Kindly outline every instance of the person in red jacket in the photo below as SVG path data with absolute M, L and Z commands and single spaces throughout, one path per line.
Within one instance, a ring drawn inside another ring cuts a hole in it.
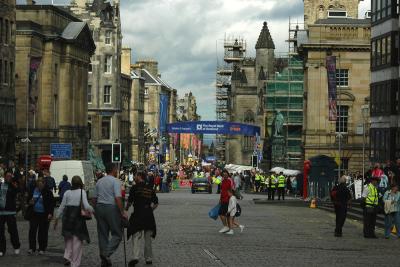
M 220 218 L 223 224 L 223 228 L 218 232 L 223 233 L 225 233 L 229 231 L 231 227 L 230 226 L 228 221 L 227 220 L 227 216 L 229 201 L 229 195 L 228 190 L 234 188 L 232 179 L 229 176 L 228 170 L 224 170 L 222 173 L 221 191 L 220 198 L 220 208 L 219 212 Z

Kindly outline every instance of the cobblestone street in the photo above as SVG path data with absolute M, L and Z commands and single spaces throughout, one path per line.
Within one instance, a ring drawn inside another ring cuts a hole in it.
M 245 199 L 241 201 L 243 212 L 240 222 L 246 226 L 242 234 L 237 232 L 232 236 L 217 234 L 221 226 L 219 221 L 215 222 L 207 217 L 208 210 L 218 201 L 218 194 L 192 194 L 187 190 L 181 190 L 168 194 L 159 194 L 160 202 L 159 208 L 156 212 L 156 218 L 158 225 L 158 235 L 154 243 L 154 266 L 311 266 L 371 266 L 371 261 L 376 266 L 397 266 L 399 242 L 393 236 L 391 240 L 385 240 L 381 231 L 378 231 L 379 240 L 367 240 L 362 237 L 362 226 L 359 222 L 347 221 L 344 228 L 344 237 L 340 239 L 333 237 L 334 216 L 330 213 L 316 209 L 286 206 L 282 204 L 276 205 L 256 205 L 251 201 L 254 196 L 245 194 Z M 21 256 L 11 255 L 10 243 L 8 242 L 8 253 L 4 258 L 0 258 L 0 266 L 62 266 L 63 258 L 63 240 L 58 231 L 50 230 L 49 247 L 45 256 L 27 256 L 28 223 L 23 221 L 19 221 L 19 227 L 22 244 Z M 92 241 L 90 245 L 85 245 L 82 266 L 99 266 L 96 229 L 94 220 L 89 223 Z M 113 266 L 123 267 L 123 244 L 121 243 L 117 253 L 112 256 Z M 129 262 L 131 258 L 132 245 L 130 241 L 127 241 L 127 257 Z M 143 260 L 138 266 L 144 266 Z

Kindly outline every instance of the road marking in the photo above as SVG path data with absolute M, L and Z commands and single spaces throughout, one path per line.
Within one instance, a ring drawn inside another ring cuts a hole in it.
M 220 259 L 209 250 L 207 249 L 203 249 L 204 252 L 214 261 L 220 266 L 226 266 Z

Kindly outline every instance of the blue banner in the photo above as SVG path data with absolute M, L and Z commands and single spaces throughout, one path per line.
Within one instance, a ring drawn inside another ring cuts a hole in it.
M 168 116 L 168 106 L 169 98 L 167 94 L 160 94 L 160 107 L 159 127 L 160 133 L 162 133 L 166 132 L 167 128 Z
M 260 135 L 260 127 L 246 124 L 229 122 L 215 121 L 198 121 L 196 122 L 191 121 L 187 122 L 181 122 L 169 124 L 167 125 L 168 133 L 182 133 L 205 134 L 211 134 L 234 135 L 238 135 L 253 136 Z

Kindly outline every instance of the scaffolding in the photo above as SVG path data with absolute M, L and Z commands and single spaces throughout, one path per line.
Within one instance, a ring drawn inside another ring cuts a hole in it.
M 217 58 L 216 81 L 216 117 L 218 121 L 229 121 L 229 115 L 231 83 L 232 74 L 235 67 L 241 63 L 245 57 L 246 49 L 246 41 L 240 38 L 228 37 L 225 36 L 223 43 L 224 51 L 223 63 L 220 65 Z M 217 139 L 216 147 L 218 159 L 221 161 L 225 161 L 226 139 L 226 135 L 217 135 L 216 139 Z
M 289 49 L 288 53 L 278 59 L 286 65 L 280 71 L 275 73 L 274 77 L 267 81 L 265 108 L 267 114 L 268 130 L 272 136 L 272 124 L 277 111 L 281 112 L 284 117 L 283 133 L 286 141 L 286 147 L 284 156 L 286 164 L 284 167 L 291 169 L 298 169 L 302 167 L 302 141 L 303 119 L 303 105 L 304 83 L 304 77 L 303 62 L 297 53 L 297 33 L 302 29 L 300 24 L 289 21 Z M 274 155 L 272 155 L 272 165 L 275 165 Z

